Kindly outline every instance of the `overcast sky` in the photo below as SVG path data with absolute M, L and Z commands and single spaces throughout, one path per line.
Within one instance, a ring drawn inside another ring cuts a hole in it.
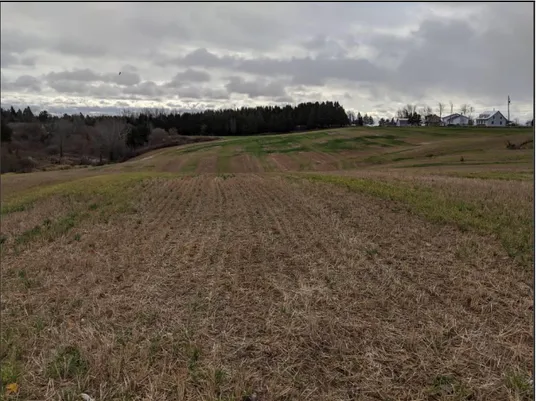
M 507 95 L 511 96 L 511 117 L 523 120 L 531 118 L 534 89 L 534 46 L 533 3 L 195 3 L 1 3 L 1 105 L 29 106 L 54 112 L 91 111 L 113 112 L 128 107 L 163 107 L 181 109 L 197 109 L 330 100 L 339 101 L 345 108 L 382 117 L 392 117 L 400 106 L 409 103 L 436 107 L 439 101 L 448 104 L 453 101 L 455 113 L 463 103 L 469 103 L 477 112 L 495 108 L 506 114 Z

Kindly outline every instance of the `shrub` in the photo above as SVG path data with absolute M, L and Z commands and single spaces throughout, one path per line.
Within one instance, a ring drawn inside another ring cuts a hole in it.
M 34 170 L 38 165 L 38 163 L 31 157 L 24 157 L 20 159 L 20 165 L 21 167 L 20 172 L 30 172 Z
M 56 145 L 51 145 L 46 148 L 47 155 L 58 155 L 59 153 L 59 147 Z
M 3 118 L 0 122 L 0 141 L 3 142 L 10 142 L 11 140 L 13 131 L 11 127 L 6 123 L 4 119 Z
M 167 142 L 166 141 L 169 137 L 168 133 L 163 129 L 161 128 L 157 128 L 152 131 L 150 136 L 149 139 L 149 145 L 157 145 L 163 143 Z

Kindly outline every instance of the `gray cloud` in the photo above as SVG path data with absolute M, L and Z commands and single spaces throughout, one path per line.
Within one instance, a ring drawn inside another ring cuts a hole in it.
M 177 73 L 173 78 L 167 85 L 170 87 L 175 88 L 183 86 L 192 82 L 197 83 L 209 82 L 211 79 L 210 75 L 206 71 L 196 70 L 189 68 L 182 72 Z
M 6 80 L 4 76 L 2 76 L 2 90 L 6 91 L 35 92 L 36 93 L 41 91 L 41 86 L 39 80 L 32 76 L 28 75 L 23 75 L 18 77 L 15 81 L 10 81 Z
M 49 82 L 66 81 L 91 82 L 98 81 L 102 78 L 97 74 L 89 69 L 77 69 L 79 70 L 56 72 L 50 72 L 46 77 Z
M 512 114 L 523 119 L 532 116 L 534 49 L 533 3 L 390 3 L 388 8 L 384 3 L 166 3 L 29 3 L 2 3 L 1 32 L 2 99 L 24 100 L 31 104 L 59 104 L 72 108 L 79 102 L 121 102 L 136 107 L 162 101 L 162 106 L 172 103 L 190 108 L 212 106 L 216 107 L 249 105 L 262 103 L 340 99 L 347 109 L 388 111 L 406 103 L 471 103 L 476 109 L 503 108 L 507 94 L 512 97 Z
M 218 68 L 265 76 L 291 76 L 295 85 L 323 85 L 327 79 L 338 79 L 354 81 L 377 81 L 386 77 L 387 71 L 365 59 L 310 57 L 283 59 L 268 58 L 246 59 L 238 57 L 224 56 L 220 57 L 204 49 L 197 49 L 181 58 L 164 61 L 161 64 L 175 64 L 209 68 Z
M 204 99 L 225 100 L 229 100 L 229 94 L 226 90 L 220 89 L 213 89 L 196 86 L 190 86 L 188 87 L 183 87 L 178 90 L 177 94 L 180 99 L 197 99 L 199 100 Z
M 85 82 L 112 82 L 119 85 L 127 86 L 131 86 L 139 84 L 141 80 L 138 73 L 129 71 L 129 70 L 119 73 L 113 73 L 99 74 L 87 68 L 85 69 L 78 69 L 70 71 L 52 72 L 46 75 L 46 80 L 52 84 L 64 81 Z
M 0 56 L 1 66 L 2 68 L 6 68 L 16 66 L 26 66 L 30 67 L 35 65 L 36 60 L 35 57 L 30 57 L 28 56 L 24 57 L 12 52 L 6 52 L 2 49 Z
M 263 80 L 254 80 L 248 81 L 238 76 L 234 76 L 229 78 L 228 82 L 225 86 L 229 93 L 247 94 L 250 98 L 265 97 L 282 97 L 287 96 L 284 86 L 281 82 L 274 81 L 270 82 L 266 82 Z

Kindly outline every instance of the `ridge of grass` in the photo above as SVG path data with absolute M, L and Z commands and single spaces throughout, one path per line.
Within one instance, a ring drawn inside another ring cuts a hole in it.
M 503 180 L 526 181 L 534 181 L 534 171 L 484 171 L 482 172 L 453 172 L 440 174 L 440 175 L 456 177 L 469 178 L 482 179 Z

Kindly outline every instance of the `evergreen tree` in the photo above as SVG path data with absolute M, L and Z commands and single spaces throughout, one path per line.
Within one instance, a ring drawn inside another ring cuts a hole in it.
M 127 146 L 134 148 L 142 146 L 147 143 L 150 135 L 150 128 L 148 122 L 144 122 L 134 127 L 128 131 L 126 141 Z
M 360 113 L 358 113 L 357 120 L 357 125 L 359 126 L 363 126 L 364 122 L 364 120 Z
M 38 120 L 43 123 L 46 123 L 50 116 L 48 112 L 45 110 L 44 110 L 40 112 L 38 116 Z
M 34 120 L 34 116 L 29 106 L 28 106 L 23 110 L 22 114 L 22 118 L 24 122 L 33 122 Z
M 0 142 L 11 142 L 12 134 L 12 130 L 4 119 L 2 118 L 0 121 Z

